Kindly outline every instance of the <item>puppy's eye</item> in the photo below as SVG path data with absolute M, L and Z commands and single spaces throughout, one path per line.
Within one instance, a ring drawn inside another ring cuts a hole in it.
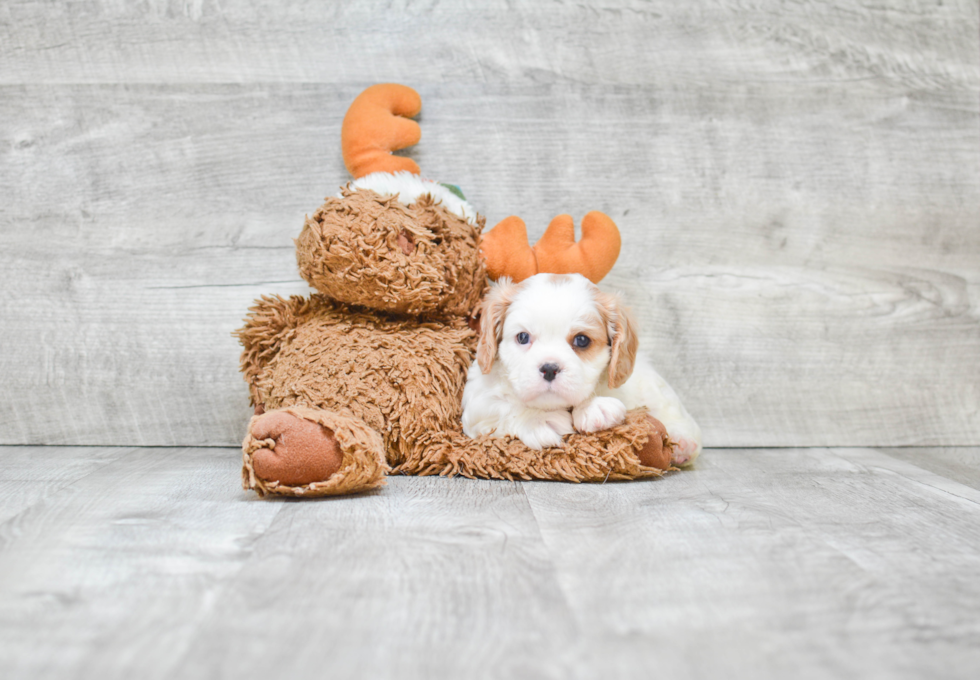
M 587 348 L 591 343 L 591 339 L 587 336 L 582 334 L 578 334 L 573 339 L 573 343 L 574 347 L 581 349 Z
M 516 337 L 517 343 L 523 345 L 528 344 L 530 340 L 530 335 L 526 332 L 519 332 Z

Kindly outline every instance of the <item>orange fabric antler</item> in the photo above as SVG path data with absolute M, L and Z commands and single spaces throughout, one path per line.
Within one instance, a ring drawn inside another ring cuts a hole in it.
M 365 89 L 350 106 L 343 120 L 341 138 L 342 152 L 346 167 L 355 179 L 376 172 L 388 172 L 405 171 L 415 174 L 421 173 L 418 165 L 410 159 L 392 155 L 391 151 L 402 149 L 417 144 L 421 136 L 421 130 L 418 124 L 409 118 L 417 115 L 421 109 L 421 99 L 416 91 L 406 86 L 397 84 L 378 84 Z
M 532 249 L 528 243 L 525 223 L 516 216 L 508 217 L 484 235 L 481 246 L 489 276 L 495 280 L 505 275 L 518 282 L 537 273 L 580 273 L 597 284 L 612 268 L 621 250 L 621 239 L 619 231 L 612 219 L 600 212 L 592 211 L 582 219 L 582 238 L 576 243 L 574 225 L 571 215 L 560 215 L 554 218 L 542 237 Z
M 615 223 L 604 213 L 593 211 L 585 215 L 582 221 L 582 237 L 576 244 L 574 224 L 571 215 L 560 215 L 554 218 L 542 237 L 534 247 L 537 258 L 539 272 L 556 273 L 580 273 L 596 284 L 613 268 L 621 249 L 621 236 Z
M 515 281 L 520 281 L 538 273 L 536 256 L 529 244 L 525 224 L 521 218 L 514 216 L 509 216 L 484 235 L 481 242 L 481 251 L 484 257 L 487 271 L 491 279 L 496 280 L 503 276 L 508 276 Z

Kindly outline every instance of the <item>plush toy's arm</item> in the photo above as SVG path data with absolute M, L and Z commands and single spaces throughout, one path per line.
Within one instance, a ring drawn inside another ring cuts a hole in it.
M 240 362 L 240 369 L 249 386 L 252 405 L 261 405 L 264 400 L 260 394 L 258 385 L 269 362 L 279 351 L 282 345 L 296 329 L 300 322 L 314 310 L 317 304 L 315 299 L 293 296 L 288 299 L 277 296 L 262 296 L 249 310 L 244 326 L 234 333 L 243 346 Z
M 415 475 L 460 475 L 464 477 L 516 480 L 542 479 L 575 482 L 598 482 L 658 476 L 670 468 L 671 445 L 662 424 L 648 416 L 644 409 L 630 411 L 625 422 L 611 429 L 589 434 L 573 434 L 566 439 L 563 448 L 532 450 L 514 437 L 498 438 L 482 437 L 473 439 L 458 431 L 432 432 L 422 436 L 395 471 Z

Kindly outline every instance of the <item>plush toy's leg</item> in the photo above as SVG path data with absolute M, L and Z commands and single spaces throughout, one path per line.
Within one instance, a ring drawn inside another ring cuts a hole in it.
M 642 465 L 665 470 L 671 466 L 672 460 L 672 445 L 669 439 L 666 428 L 660 421 L 651 416 L 647 416 L 648 421 L 652 422 L 653 430 L 647 442 L 635 451 Z
M 515 437 L 493 438 L 488 436 L 472 439 L 458 431 L 434 432 L 421 436 L 396 470 L 405 474 L 430 475 L 436 474 L 498 479 L 540 479 L 579 482 L 599 482 L 660 476 L 671 467 L 671 444 L 661 423 L 647 415 L 646 410 L 638 409 L 628 413 L 625 422 L 613 428 L 589 434 L 576 433 L 567 437 L 562 447 L 539 450 L 530 449 Z
M 243 487 L 256 490 L 260 495 L 270 494 L 298 496 L 340 495 L 362 491 L 384 484 L 385 476 L 389 469 L 384 456 L 384 447 L 380 436 L 360 420 L 350 415 L 319 409 L 295 406 L 256 415 L 250 422 L 243 446 Z
M 667 429 L 672 448 L 671 464 L 678 467 L 682 467 L 692 464 L 701 452 L 701 432 L 698 426 L 686 412 L 681 415 L 666 413 L 658 413 L 659 419 L 651 418 Z

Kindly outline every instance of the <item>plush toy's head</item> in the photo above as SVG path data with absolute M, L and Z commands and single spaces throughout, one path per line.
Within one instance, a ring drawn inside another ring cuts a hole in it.
M 423 194 L 407 205 L 398 197 L 382 194 L 370 189 L 352 189 L 348 187 L 336 198 L 329 198 L 307 221 L 296 243 L 300 273 L 316 290 L 338 301 L 395 313 L 467 315 L 475 309 L 485 286 L 486 275 L 479 253 L 479 239 L 482 222 L 471 223 L 448 210 L 429 194 Z
M 583 221 L 583 238 L 576 244 L 571 216 L 557 216 L 536 246 L 530 248 L 523 220 L 511 216 L 481 237 L 484 222 L 456 187 L 421 178 L 415 161 L 390 152 L 418 143 L 422 131 L 411 118 L 421 111 L 421 98 L 412 88 L 394 84 L 373 85 L 358 96 L 348 110 L 342 129 L 342 147 L 345 162 L 354 179 L 337 197 L 329 198 L 306 222 L 296 244 L 300 273 L 319 292 L 338 301 L 393 313 L 445 315 L 467 315 L 476 310 L 486 286 L 487 275 L 494 279 L 507 275 L 517 282 L 538 272 L 581 273 L 596 283 L 609 271 L 618 255 L 621 241 L 615 223 L 602 213 L 589 213 Z
M 408 158 L 390 155 L 390 151 L 416 143 L 421 135 L 418 124 L 406 117 L 418 114 L 422 103 L 413 89 L 398 85 L 376 85 L 362 92 L 349 109 L 342 128 L 342 144 L 345 161 L 355 179 L 336 197 L 330 197 L 306 222 L 296 244 L 300 273 L 315 290 L 336 300 L 387 312 L 426 315 L 467 315 L 474 311 L 486 286 L 486 275 L 479 249 L 483 221 L 456 188 L 419 178 L 417 165 Z

